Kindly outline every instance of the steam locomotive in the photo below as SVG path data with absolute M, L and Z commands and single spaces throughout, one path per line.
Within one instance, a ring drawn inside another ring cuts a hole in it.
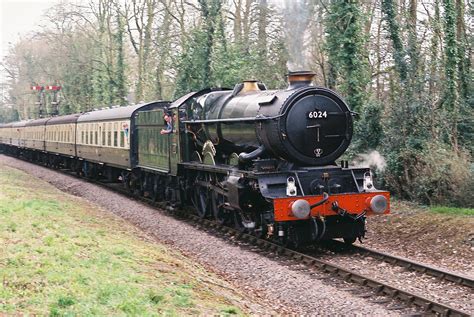
M 120 182 L 135 194 L 166 201 L 172 206 L 190 206 L 202 218 L 213 218 L 222 223 L 283 244 L 298 246 L 341 237 L 349 244 L 365 236 L 365 217 L 389 213 L 389 192 L 374 189 L 371 169 L 349 167 L 347 161 L 335 162 L 349 146 L 353 132 L 353 114 L 342 98 L 333 91 L 311 85 L 314 72 L 290 72 L 288 89 L 270 91 L 260 82 L 248 81 L 238 84 L 232 89 L 207 89 L 185 95 L 173 102 L 154 102 L 125 107 L 106 109 L 78 114 L 0 125 L 0 147 L 3 151 L 54 167 L 69 168 L 86 177 Z

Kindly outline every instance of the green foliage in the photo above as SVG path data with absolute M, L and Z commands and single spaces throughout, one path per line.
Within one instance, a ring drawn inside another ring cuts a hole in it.
M 13 108 L 1 107 L 0 108 L 0 123 L 5 123 L 17 121 L 19 120 L 19 115 L 17 110 Z
M 353 110 L 358 111 L 362 108 L 367 99 L 366 87 L 369 82 L 368 61 L 367 53 L 365 49 L 367 41 L 367 35 L 364 34 L 363 29 L 364 18 L 360 9 L 360 5 L 359 1 L 332 1 L 329 9 L 329 13 L 326 22 L 326 50 L 328 54 L 328 62 L 332 68 L 330 69 L 332 80 L 335 84 L 335 88 L 342 93 Z
M 272 87 L 284 87 L 286 80 L 285 75 L 287 71 L 286 64 L 288 56 L 283 39 L 283 34 L 281 28 L 274 29 L 275 42 L 265 43 L 269 46 L 264 51 L 257 42 L 248 44 L 241 42 L 232 42 L 227 38 L 223 29 L 224 25 L 220 14 L 216 15 L 218 6 L 215 2 L 202 1 L 203 9 L 207 8 L 203 15 L 207 22 L 192 31 L 179 58 L 180 62 L 177 70 L 178 74 L 176 82 L 175 99 L 190 91 L 194 91 L 209 87 L 223 87 L 232 88 L 235 84 L 247 79 L 257 79 Z M 208 35 L 209 29 L 213 32 L 213 36 Z
M 354 140 L 351 145 L 351 150 L 356 152 L 355 154 L 379 148 L 384 133 L 382 123 L 382 116 L 383 106 L 378 102 L 374 100 L 371 100 L 363 106 L 355 123 L 354 134 L 353 138 Z
M 449 131 L 452 144 L 456 149 L 458 145 L 458 124 L 460 103 L 459 96 L 459 81 L 458 66 L 459 62 L 458 49 L 458 45 L 456 37 L 456 12 L 454 2 L 454 0 L 443 0 L 444 8 L 444 22 L 445 44 L 445 56 L 446 60 L 445 67 L 446 78 L 445 85 L 445 93 L 443 105 L 451 124 Z
M 401 80 L 404 84 L 408 76 L 408 68 L 405 57 L 406 55 L 400 34 L 400 27 L 396 18 L 395 4 L 393 0 L 382 0 L 382 9 L 385 15 L 385 19 L 388 25 L 389 36 L 392 42 L 393 48 L 393 53 L 396 67 Z
M 207 51 L 202 44 L 206 38 L 206 33 L 202 30 L 200 28 L 193 30 L 186 45 L 183 50 L 183 53 L 180 58 L 181 61 L 178 67 L 178 76 L 176 82 L 175 97 L 178 97 L 190 91 L 196 91 L 208 87 L 208 82 L 209 78 L 205 78 L 206 74 L 202 66 L 206 61 L 208 57 L 206 55 Z
M 123 41 L 124 31 L 124 25 L 123 18 L 118 8 L 117 8 L 116 12 L 117 30 L 114 35 L 114 39 L 116 47 L 117 55 L 116 54 L 117 61 L 115 73 L 114 87 L 115 93 L 112 102 L 123 106 L 127 105 L 127 81 L 126 72 L 124 40 Z
M 433 140 L 429 142 L 414 144 L 409 144 L 398 152 L 391 152 L 386 154 L 387 162 L 387 169 L 384 174 L 387 185 L 397 196 L 405 199 L 414 200 L 430 205 L 437 204 L 448 204 L 468 206 L 472 206 L 472 202 L 474 183 L 472 179 L 473 171 L 467 155 L 460 155 L 444 144 Z

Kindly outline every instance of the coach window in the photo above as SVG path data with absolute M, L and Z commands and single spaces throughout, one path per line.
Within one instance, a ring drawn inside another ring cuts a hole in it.
M 120 132 L 120 145 L 121 147 L 125 147 L 125 131 L 124 133 L 123 128 Z
M 105 123 L 102 123 L 102 146 L 105 146 L 106 142 L 106 127 Z
M 106 146 L 110 146 L 111 144 L 111 124 L 109 123 L 107 123 L 107 141 Z

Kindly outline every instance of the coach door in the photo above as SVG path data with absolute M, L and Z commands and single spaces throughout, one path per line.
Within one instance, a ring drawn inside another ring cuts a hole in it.
M 181 160 L 180 141 L 180 131 L 185 128 L 181 126 L 178 109 L 177 108 L 172 111 L 172 123 L 173 131 L 169 134 L 170 150 L 170 173 L 173 175 L 177 175 L 178 169 L 177 171 L 178 164 Z
M 142 111 L 138 113 L 136 129 L 138 133 L 138 166 L 155 170 L 165 173 L 170 173 L 170 141 L 173 133 L 166 134 L 162 134 L 162 130 L 166 129 L 166 123 L 163 118 L 164 114 L 164 109 L 154 109 L 156 110 Z

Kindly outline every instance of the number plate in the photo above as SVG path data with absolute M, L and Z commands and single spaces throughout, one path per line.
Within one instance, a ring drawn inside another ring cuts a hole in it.
M 327 111 L 312 111 L 307 114 L 308 118 L 313 119 L 323 119 L 327 118 Z

